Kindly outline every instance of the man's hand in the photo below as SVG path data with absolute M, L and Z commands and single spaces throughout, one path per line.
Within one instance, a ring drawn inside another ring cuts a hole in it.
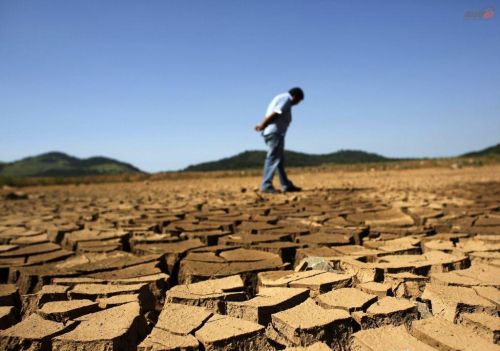
M 255 129 L 257 131 L 261 131 L 265 129 L 265 127 L 262 123 L 257 125 L 256 124 Z
M 257 125 L 256 124 L 255 130 L 258 131 L 262 131 L 276 118 L 278 114 L 276 112 L 272 112 L 272 113 L 264 118 L 263 122 Z

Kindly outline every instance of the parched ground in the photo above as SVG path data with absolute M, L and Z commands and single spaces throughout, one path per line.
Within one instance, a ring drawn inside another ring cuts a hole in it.
M 75 350 L 84 351 L 139 350 L 490 350 L 500 350 L 500 165 L 475 168 L 356 172 L 313 172 L 293 174 L 294 183 L 305 188 L 302 193 L 262 195 L 255 191 L 260 179 L 249 177 L 227 177 L 112 184 L 23 188 L 21 192 L 3 188 L 0 203 L 0 350 Z

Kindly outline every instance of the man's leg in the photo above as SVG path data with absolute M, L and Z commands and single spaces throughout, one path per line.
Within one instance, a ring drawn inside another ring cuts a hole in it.
M 284 145 L 284 136 L 279 136 L 278 150 L 277 151 L 279 155 L 279 161 L 277 166 L 277 170 L 282 189 L 284 192 L 288 188 L 289 188 L 293 187 L 293 183 L 288 179 L 285 169 Z
M 262 185 L 261 186 L 261 190 L 264 191 L 274 189 L 272 181 L 281 159 L 280 160 L 279 143 L 280 145 L 279 135 L 275 134 L 271 134 L 263 137 L 268 148 L 268 150 L 264 164 Z

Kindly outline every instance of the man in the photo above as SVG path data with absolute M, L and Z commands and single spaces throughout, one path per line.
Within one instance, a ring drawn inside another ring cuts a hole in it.
M 263 178 L 261 186 L 261 192 L 268 193 L 275 193 L 277 192 L 272 183 L 275 171 L 277 171 L 283 192 L 294 192 L 301 191 L 301 188 L 295 186 L 288 178 L 285 170 L 284 161 L 284 141 L 286 133 L 292 118 L 291 111 L 292 106 L 299 104 L 304 98 L 304 94 L 301 88 L 296 87 L 291 89 L 286 93 L 280 94 L 273 98 L 267 109 L 266 116 L 263 121 L 255 127 L 255 131 L 261 131 L 268 149 L 267 155 L 264 163 Z

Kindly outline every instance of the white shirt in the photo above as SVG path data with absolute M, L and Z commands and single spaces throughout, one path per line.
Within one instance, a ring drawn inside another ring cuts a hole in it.
M 266 112 L 266 116 L 267 116 L 274 112 L 278 114 L 275 118 L 264 130 L 262 134 L 265 136 L 271 134 L 276 133 L 284 136 L 291 122 L 292 118 L 291 112 L 292 102 L 292 96 L 288 93 L 283 93 L 275 96 L 269 105 Z

